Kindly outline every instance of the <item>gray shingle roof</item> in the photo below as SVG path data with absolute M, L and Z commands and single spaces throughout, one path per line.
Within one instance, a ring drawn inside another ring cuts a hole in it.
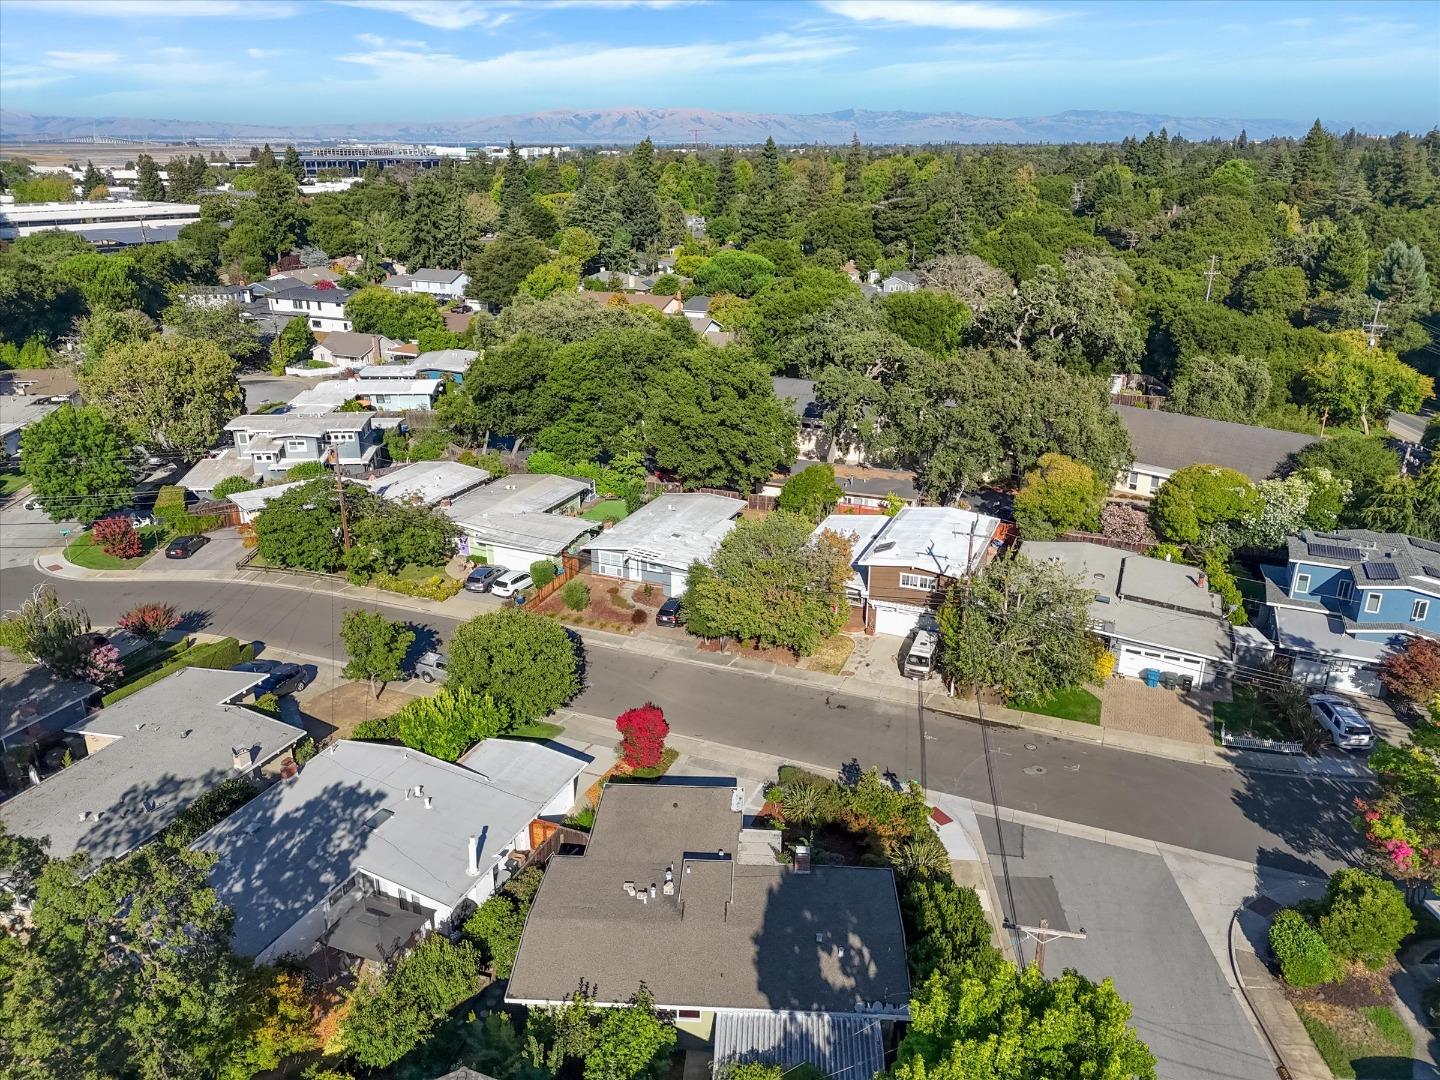
M 602 1002 L 625 1002 L 643 980 L 662 1007 L 759 1009 L 851 1013 L 870 1010 L 876 1002 L 893 1015 L 903 1011 L 910 997 L 904 938 L 893 875 L 889 869 L 826 865 L 802 875 L 776 863 L 753 864 L 737 858 L 742 815 L 731 809 L 732 786 L 712 778 L 679 778 L 662 785 L 609 785 L 604 791 L 585 855 L 552 859 L 530 912 L 506 998 L 517 1003 L 565 1000 L 584 979 Z M 675 894 L 663 895 L 666 868 L 673 869 Z M 648 895 L 643 902 L 623 888 L 627 881 Z
M 1116 413 L 1129 434 L 1136 462 L 1173 470 L 1201 463 L 1214 464 L 1234 469 L 1257 481 L 1271 476 L 1290 455 L 1317 441 L 1314 436 L 1129 406 L 1114 406 Z
M 815 422 L 821 419 L 822 411 L 815 397 L 815 384 L 813 380 L 783 377 L 772 377 L 772 384 L 775 396 L 782 401 L 789 399 L 793 402 L 793 410 L 801 420 Z
M 70 730 L 85 734 L 110 736 L 114 740 L 41 783 L 0 805 L 0 818 L 12 832 L 30 836 L 50 836 L 49 855 L 60 859 L 81 850 L 98 860 L 122 855 L 154 836 L 193 800 L 222 781 L 237 775 L 232 747 L 248 748 L 253 766 L 268 761 L 302 736 L 304 731 L 237 705 L 220 704 L 238 699 L 261 678 L 252 673 L 188 667 L 92 715 Z
M 242 954 L 255 956 L 360 869 L 450 907 L 476 884 L 468 872 L 468 838 L 480 836 L 479 864 L 485 874 L 511 841 L 588 764 L 588 757 L 533 743 L 489 739 L 468 756 L 465 765 L 448 763 L 401 746 L 340 740 L 314 757 L 294 779 L 275 785 L 200 838 L 193 846 L 220 855 L 209 877 L 221 900 L 235 909 L 234 945 Z M 423 786 L 423 797 L 405 796 Z
M 1361 529 L 1326 532 L 1304 531 L 1287 539 L 1288 561 L 1303 560 L 1347 567 L 1357 583 L 1409 584 L 1434 592 L 1440 582 L 1440 544 L 1398 533 L 1385 533 Z

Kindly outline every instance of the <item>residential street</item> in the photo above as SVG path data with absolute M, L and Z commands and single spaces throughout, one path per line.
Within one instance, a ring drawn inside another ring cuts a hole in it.
M 1359 853 L 1349 821 L 1351 800 L 1362 788 L 1353 782 L 1193 765 L 1021 731 L 993 730 L 993 764 L 1001 805 L 1295 872 L 1327 873 Z M 852 758 L 907 778 L 921 775 L 922 744 L 927 786 L 988 802 L 989 786 L 978 725 L 926 712 L 924 743 L 916 710 L 740 671 L 654 658 L 594 643 L 587 649 L 587 687 L 574 708 L 605 717 L 650 699 L 663 706 L 676 732 L 835 769 Z M 166 600 L 191 617 L 190 627 L 262 641 L 271 651 L 343 659 L 337 631 L 345 600 L 279 587 L 181 581 L 129 583 L 56 582 L 62 597 L 83 603 L 95 624 L 106 624 L 139 600 Z M 0 574 L 0 609 L 13 609 L 45 577 L 31 568 L 11 567 Z M 443 641 L 454 620 L 424 618 Z M 414 613 L 395 607 L 390 617 L 415 618 Z

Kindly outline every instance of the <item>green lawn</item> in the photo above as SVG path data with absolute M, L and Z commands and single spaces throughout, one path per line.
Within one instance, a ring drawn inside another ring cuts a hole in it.
M 581 516 L 590 521 L 619 520 L 627 516 L 627 507 L 624 499 L 608 499 L 597 504 L 584 512 Z
M 1094 694 L 1083 688 L 1078 687 L 1062 691 L 1043 701 L 1018 700 L 1011 704 L 1013 708 L 1026 712 L 1066 719 L 1099 726 L 1101 714 L 1101 702 Z
M 1233 700 L 1229 702 L 1216 702 L 1214 706 L 1214 731 L 1216 743 L 1219 744 L 1219 731 L 1222 726 L 1229 734 L 1286 741 L 1293 740 L 1294 735 L 1257 697 L 1251 688 L 1243 685 L 1235 685 L 1233 689 Z
M 426 581 L 437 576 L 443 576 L 445 572 L 445 566 L 426 566 L 407 564 L 398 571 L 395 576 L 405 581 Z
M 146 559 L 154 550 L 165 542 L 167 532 L 165 528 L 157 526 L 138 530 L 142 546 L 142 555 L 133 559 L 121 559 L 108 555 L 98 546 L 89 532 L 82 533 L 69 543 L 64 551 L 65 558 L 77 566 L 99 570 L 128 569 L 136 567 Z
M 565 731 L 563 725 L 541 720 L 521 725 L 512 731 L 505 733 L 504 737 L 508 738 L 535 741 L 548 741 L 556 738 Z
M 25 486 L 25 481 L 23 476 L 19 471 L 0 471 L 0 498 L 8 497 Z
M 1359 1075 L 1356 1065 L 1363 1065 L 1363 1080 L 1407 1080 L 1412 1074 L 1413 1042 L 1402 1020 L 1388 1006 L 1373 1006 L 1347 1012 L 1349 1022 L 1342 1027 L 1326 1023 L 1302 1004 L 1297 1011 L 1316 1048 L 1335 1077 L 1353 1080 Z

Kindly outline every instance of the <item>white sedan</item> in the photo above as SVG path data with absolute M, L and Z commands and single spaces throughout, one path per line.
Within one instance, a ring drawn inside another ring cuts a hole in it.
M 1335 747 L 1344 750 L 1367 750 L 1373 747 L 1375 740 L 1373 729 L 1361 713 L 1345 699 L 1333 695 L 1315 694 L 1308 699 L 1312 713 L 1323 727 L 1329 732 Z

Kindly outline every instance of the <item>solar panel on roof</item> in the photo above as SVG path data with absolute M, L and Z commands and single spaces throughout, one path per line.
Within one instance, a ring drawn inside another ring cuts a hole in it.
M 1309 553 L 1317 556 L 1347 561 L 1359 561 L 1363 553 L 1357 548 L 1332 544 L 1316 543 L 1311 543 L 1306 545 Z
M 1399 580 L 1400 576 L 1397 568 L 1392 563 L 1366 563 L 1363 567 L 1365 577 L 1369 580 L 1378 581 Z
M 1434 565 L 1427 564 L 1422 566 L 1422 571 L 1425 576 L 1440 579 L 1440 568 L 1435 567 Z
M 1433 552 L 1440 553 L 1440 544 L 1412 537 L 1408 537 L 1409 541 L 1412 546 Z

